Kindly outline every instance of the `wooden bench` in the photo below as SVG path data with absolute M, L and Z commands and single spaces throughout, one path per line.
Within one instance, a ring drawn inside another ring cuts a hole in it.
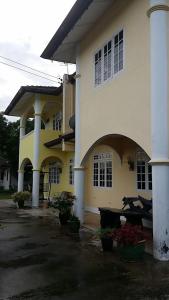
M 121 226 L 121 222 L 120 217 L 122 216 L 126 218 L 126 222 L 130 223 L 134 225 L 141 225 L 142 227 L 142 219 L 152 220 L 152 214 L 150 211 L 152 208 L 152 200 L 148 200 L 140 196 L 136 197 L 125 197 L 122 199 L 123 203 L 123 208 L 121 209 L 112 208 L 106 207 L 101 207 L 99 208 L 100 214 L 100 223 L 102 228 L 110 227 L 111 228 L 115 227 L 119 227 Z M 137 201 L 141 203 L 141 206 L 137 205 L 136 207 L 134 204 Z M 128 205 L 129 208 L 125 209 L 123 209 Z

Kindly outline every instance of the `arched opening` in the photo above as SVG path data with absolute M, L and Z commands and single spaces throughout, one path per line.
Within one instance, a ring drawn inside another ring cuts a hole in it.
M 49 157 L 44 160 L 41 165 L 40 186 L 40 199 L 43 195 L 43 198 L 49 200 L 55 196 L 62 191 L 62 178 L 63 162 L 57 157 L 52 157 L 54 156 L 50 157 Z
M 32 169 L 33 171 L 33 166 L 31 160 L 29 158 L 25 158 L 22 162 L 20 168 L 20 170 L 24 172 L 24 173 L 23 190 L 27 191 L 32 192 L 32 186 L 33 176 Z
M 123 206 L 122 200 L 124 196 L 131 197 L 136 197 L 139 195 L 147 199 L 151 199 L 152 195 L 152 184 L 151 165 L 148 164 L 150 158 L 146 152 L 133 140 L 125 136 L 116 134 L 112 135 L 109 135 L 102 137 L 93 144 L 87 152 L 83 159 L 81 164 L 85 167 L 85 191 L 84 195 L 85 205 L 85 210 L 91 215 L 91 219 L 86 222 L 93 222 L 94 219 L 92 213 L 98 214 L 98 207 L 122 208 Z

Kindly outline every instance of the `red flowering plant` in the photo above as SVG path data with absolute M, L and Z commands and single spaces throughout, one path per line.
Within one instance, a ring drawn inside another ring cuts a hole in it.
M 145 242 L 145 238 L 146 238 L 145 234 L 140 226 L 133 225 L 129 224 L 124 224 L 126 225 L 122 225 L 121 228 L 115 230 L 112 235 L 114 240 L 118 242 L 116 243 L 120 246 L 132 245 L 136 245 L 142 242 Z

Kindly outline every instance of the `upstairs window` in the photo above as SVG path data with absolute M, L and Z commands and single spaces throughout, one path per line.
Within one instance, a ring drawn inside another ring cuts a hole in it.
M 123 30 L 118 33 L 120 34 L 117 34 L 114 38 L 114 74 L 115 74 L 122 70 L 123 68 Z
M 142 151 L 138 151 L 137 154 L 136 168 L 137 174 L 137 189 L 140 190 L 152 190 L 152 169 L 151 165 L 148 164 L 149 159 L 147 155 Z
M 105 44 L 103 48 L 98 51 L 95 55 L 95 84 L 96 86 L 107 80 L 112 77 L 123 69 L 124 61 L 124 34 L 122 29 L 121 31 L 112 38 L 109 42 Z
M 112 41 L 109 41 L 104 47 L 104 80 L 106 80 L 111 77 L 112 59 Z
M 101 83 L 102 73 L 102 52 L 100 49 L 95 55 L 95 84 L 98 85 Z
M 112 155 L 109 153 L 104 153 L 100 154 L 94 155 L 93 162 L 93 185 L 96 187 L 112 187 Z
M 60 111 L 58 114 L 57 112 L 54 116 L 53 114 L 53 130 L 61 131 L 62 127 L 62 114 Z

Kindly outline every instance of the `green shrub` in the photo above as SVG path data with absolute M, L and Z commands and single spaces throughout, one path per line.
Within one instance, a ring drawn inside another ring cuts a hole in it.
M 23 208 L 24 207 L 24 203 L 25 201 L 30 199 L 31 195 L 30 192 L 26 191 L 22 191 L 24 192 L 17 192 L 12 195 L 13 201 L 16 203 L 18 203 L 19 208 Z
M 71 212 L 71 208 L 73 205 L 75 199 L 75 195 L 74 197 L 70 192 L 62 192 L 60 196 L 59 197 L 55 197 L 54 200 L 53 207 L 57 209 L 58 209 L 61 214 L 69 213 L 70 214 Z
M 112 238 L 114 230 L 113 228 L 100 228 L 96 231 L 96 235 L 101 238 L 107 238 L 111 237 Z

